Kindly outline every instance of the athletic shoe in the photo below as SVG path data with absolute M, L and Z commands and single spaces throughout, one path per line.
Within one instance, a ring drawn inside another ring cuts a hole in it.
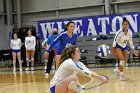
M 25 70 L 25 71 L 29 71 L 30 69 L 28 66 Z
M 121 81 L 126 81 L 127 79 L 123 76 L 118 76 L 118 79 Z
M 31 71 L 34 71 L 34 67 L 31 67 Z
M 13 72 L 16 72 L 16 68 L 13 68 Z
M 45 78 L 48 78 L 49 77 L 49 73 L 45 73 Z
M 116 62 L 115 67 L 118 67 L 118 63 L 117 64 Z

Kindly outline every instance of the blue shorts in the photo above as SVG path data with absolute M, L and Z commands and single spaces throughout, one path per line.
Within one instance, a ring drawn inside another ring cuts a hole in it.
M 127 45 L 125 45 L 127 46 L 123 48 L 123 47 L 117 44 L 116 43 L 116 47 L 114 48 L 119 48 L 123 51 L 128 50 L 129 49 Z
M 12 52 L 17 53 L 21 52 L 21 50 L 19 49 L 13 49 Z
M 61 55 L 62 51 L 56 51 L 56 55 Z
M 51 93 L 55 93 L 55 84 L 54 86 L 50 88 Z

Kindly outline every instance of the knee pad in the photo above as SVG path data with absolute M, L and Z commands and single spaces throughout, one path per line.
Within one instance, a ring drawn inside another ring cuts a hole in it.
M 31 59 L 32 60 L 34 60 L 33 56 Z
M 29 58 L 26 58 L 27 61 L 29 61 Z
M 124 66 L 125 62 L 126 61 L 120 61 L 120 66 Z
M 13 63 L 16 63 L 16 60 L 13 60 Z

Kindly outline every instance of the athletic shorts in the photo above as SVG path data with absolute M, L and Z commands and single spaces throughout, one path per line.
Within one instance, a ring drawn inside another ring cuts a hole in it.
M 56 48 L 52 49 L 54 50 L 54 56 L 58 55 L 57 54 L 57 49 Z M 45 52 L 50 52 L 47 50 L 45 50 Z
M 50 90 L 51 93 L 55 93 L 55 85 L 51 87 Z
M 17 53 L 21 52 L 21 50 L 19 49 L 12 49 L 12 52 Z
M 57 53 L 57 49 L 55 48 L 54 48 L 54 53 L 55 57 Z
M 117 44 L 116 43 L 116 47 L 114 48 L 119 48 L 123 51 L 128 50 L 129 49 L 127 45 L 125 45 L 127 46 L 123 48 L 123 47 Z

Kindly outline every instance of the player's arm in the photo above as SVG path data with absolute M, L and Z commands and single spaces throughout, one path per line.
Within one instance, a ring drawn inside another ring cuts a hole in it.
M 25 47 L 27 50 L 27 36 L 25 39 Z
M 36 44 L 36 39 L 35 36 L 33 41 L 34 43 L 33 44 L 33 48 L 35 48 Z
M 11 39 L 10 44 L 10 48 L 12 49 L 13 48 L 13 44 Z
M 135 54 L 137 56 L 138 56 L 138 52 L 135 50 L 132 39 L 132 32 L 131 32 L 129 40 L 129 44 L 134 55 Z
M 107 83 L 108 82 L 107 78 L 96 73 L 90 70 L 82 63 L 81 62 L 79 67 L 75 62 L 72 66 L 72 63 L 70 67 L 69 65 L 70 69 L 72 69 L 74 71 L 81 73 L 89 77 L 100 79 L 102 82 Z
M 55 44 L 59 41 L 60 41 L 61 37 L 62 39 L 62 34 L 58 35 L 55 39 L 50 45 L 50 47 L 45 51 L 48 52 L 49 52 Z
M 76 39 L 77 41 L 77 34 L 74 42 L 73 45 L 77 45 Z
M 112 54 L 115 55 L 115 51 L 116 43 L 119 41 L 120 35 L 121 32 L 117 32 L 114 39 L 112 47 Z
M 134 50 L 134 47 L 132 39 L 132 32 L 131 32 L 129 40 L 129 44 L 132 50 Z
M 19 39 L 19 45 L 21 49 L 22 46 L 21 39 Z

